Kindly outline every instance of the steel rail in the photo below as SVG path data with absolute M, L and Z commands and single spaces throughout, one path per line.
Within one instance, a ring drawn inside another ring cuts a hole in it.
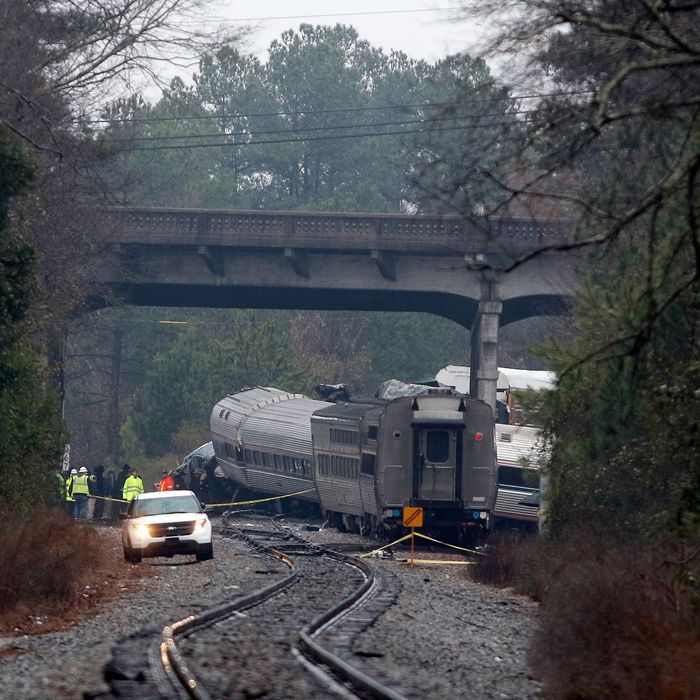
M 364 561 L 308 541 L 279 524 L 276 516 L 272 520 L 275 529 L 305 545 L 315 553 L 322 553 L 328 557 L 355 567 L 363 573 L 364 581 L 354 592 L 314 619 L 299 632 L 299 651 L 307 662 L 319 671 L 319 676 L 329 678 L 329 673 L 334 679 L 348 682 L 356 692 L 365 697 L 384 700 L 406 700 L 403 695 L 359 670 L 323 646 L 317 639 L 321 633 L 338 623 L 348 611 L 360 606 L 378 586 L 373 569 Z M 228 525 L 224 513 L 224 526 L 220 529 L 223 535 L 233 534 L 255 548 L 281 561 L 291 569 L 292 573 L 280 580 L 254 592 L 214 606 L 196 615 L 191 615 L 162 629 L 159 647 L 159 657 L 161 666 L 174 689 L 196 700 L 213 700 L 199 681 L 187 660 L 178 649 L 176 639 L 184 638 L 229 616 L 233 613 L 253 607 L 269 599 L 295 582 L 299 575 L 293 559 L 276 546 L 265 545 L 248 534 L 250 530 L 246 527 L 246 532 Z M 266 537 L 274 536 L 274 531 L 257 531 Z M 296 549 L 300 545 L 291 545 Z
M 291 574 L 254 592 L 214 606 L 201 613 L 187 617 L 163 628 L 159 647 L 161 664 L 171 682 L 176 689 L 183 689 L 189 697 L 195 700 L 211 700 L 211 697 L 199 681 L 185 658 L 177 647 L 176 638 L 184 638 L 200 629 L 208 627 L 238 611 L 258 605 L 293 584 L 300 574 L 294 569 L 294 561 L 284 553 L 274 548 L 266 548 L 266 553 L 280 560 L 292 570 Z M 255 546 L 252 538 L 242 537 Z

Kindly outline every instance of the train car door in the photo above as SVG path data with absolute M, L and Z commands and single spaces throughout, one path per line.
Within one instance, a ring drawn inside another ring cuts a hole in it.
M 458 462 L 458 429 L 440 426 L 415 428 L 414 437 L 418 448 L 416 458 L 417 490 L 416 497 L 420 500 L 441 500 L 452 501 L 460 496 L 456 492 Z

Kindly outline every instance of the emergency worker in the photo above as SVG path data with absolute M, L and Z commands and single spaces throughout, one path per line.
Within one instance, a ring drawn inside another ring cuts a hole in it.
M 62 505 L 65 501 L 65 497 L 66 481 L 59 468 L 55 471 L 56 479 L 56 486 L 57 500 L 59 505 Z
M 112 496 L 114 499 L 123 500 L 124 485 L 131 471 L 131 466 L 127 463 L 125 463 L 116 475 L 114 486 L 112 492 Z M 112 512 L 112 518 L 116 519 L 123 505 L 115 503 Z
M 69 514 L 74 515 L 75 511 L 75 504 L 74 499 L 72 493 L 72 486 L 73 480 L 78 474 L 78 469 L 72 468 L 70 473 L 65 483 L 65 497 L 66 509 Z
M 91 489 L 94 496 L 104 497 L 108 495 L 105 489 L 104 465 L 100 464 L 95 469 L 92 477 L 93 481 L 91 485 Z M 104 501 L 101 497 L 94 501 L 92 516 L 93 520 L 101 520 L 104 512 Z
M 169 474 L 167 470 L 163 470 L 162 473 L 161 479 L 158 485 L 158 491 L 169 491 L 174 490 L 175 486 L 173 475 Z
M 78 470 L 78 474 L 72 478 L 71 493 L 75 503 L 74 517 L 77 519 L 83 519 L 87 518 L 88 506 L 88 500 L 90 493 L 88 470 L 83 466 Z
M 123 500 L 129 502 L 135 498 L 139 494 L 144 493 L 144 487 L 142 479 L 138 475 L 136 469 L 132 469 L 130 474 L 125 481 L 124 484 L 122 495 Z

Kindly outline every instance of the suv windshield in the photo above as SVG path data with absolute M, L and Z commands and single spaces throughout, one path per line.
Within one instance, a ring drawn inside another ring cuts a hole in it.
M 133 502 L 130 516 L 135 517 L 150 515 L 168 514 L 186 512 L 199 512 L 202 510 L 200 505 L 196 498 L 192 495 L 184 495 L 182 496 L 167 498 L 158 498 L 138 499 Z

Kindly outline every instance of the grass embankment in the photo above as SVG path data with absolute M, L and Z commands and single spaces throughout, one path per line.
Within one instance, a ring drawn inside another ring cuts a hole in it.
M 37 512 L 33 516 L 15 517 L 5 521 L 6 527 L 0 552 L 0 635 L 44 631 L 68 626 L 95 607 L 116 594 L 136 578 L 142 576 L 141 567 L 131 567 L 122 560 L 117 532 L 110 529 L 96 529 L 80 525 L 59 510 Z
M 493 555 L 479 560 L 470 573 L 478 581 L 513 588 L 542 602 L 541 621 L 532 650 L 532 666 L 544 682 L 548 698 L 579 700 L 692 700 L 700 697 L 700 565 L 698 561 L 700 542 L 616 541 L 612 538 L 603 539 L 588 532 L 581 531 L 559 541 L 504 535 L 493 537 Z

